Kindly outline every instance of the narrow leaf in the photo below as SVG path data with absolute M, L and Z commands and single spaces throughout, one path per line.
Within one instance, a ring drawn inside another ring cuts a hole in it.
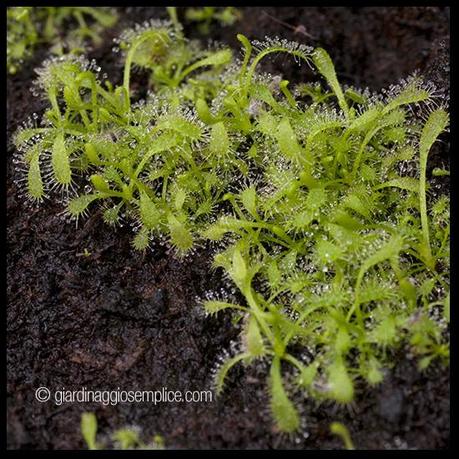
M 64 135 L 62 132 L 57 135 L 53 145 L 52 154 L 51 158 L 54 175 L 58 183 L 62 185 L 69 185 L 71 182 L 71 171 L 70 166 L 69 155 L 65 145 Z
M 231 274 L 233 279 L 240 289 L 243 291 L 247 282 L 247 275 L 248 277 L 247 267 L 244 259 L 239 249 L 235 248 L 232 259 L 232 263 Z
M 248 319 L 245 331 L 245 341 L 247 350 L 250 355 L 254 357 L 259 357 L 265 353 L 265 349 L 262 336 L 256 319 L 252 314 Z
M 334 66 L 332 61 L 330 57 L 326 51 L 321 48 L 317 48 L 314 52 L 313 57 L 313 61 L 319 71 L 326 79 L 331 88 L 337 97 L 340 108 L 342 109 L 346 116 L 348 116 L 349 109 L 342 90 L 337 78 Z
M 159 225 L 161 218 L 161 214 L 159 210 L 155 204 L 145 192 L 141 192 L 140 197 L 140 216 L 143 224 L 149 229 L 155 229 Z
M 297 140 L 295 133 L 292 128 L 288 119 L 284 118 L 279 122 L 277 132 L 277 139 L 279 148 L 284 155 L 288 158 L 294 160 L 298 160 L 302 154 L 302 150 Z
M 296 431 L 300 425 L 300 419 L 297 411 L 293 404 L 289 399 L 286 393 L 283 385 L 280 367 L 280 359 L 275 357 L 272 364 L 270 372 L 270 384 L 271 398 L 270 402 L 272 414 L 280 431 L 288 433 Z
M 96 450 L 98 449 L 96 441 L 97 429 L 97 419 L 94 413 L 87 412 L 82 414 L 81 421 L 81 429 L 82 435 L 87 445 L 89 450 Z
M 411 177 L 401 177 L 399 178 L 393 179 L 383 183 L 375 187 L 374 189 L 377 190 L 389 187 L 394 187 L 413 192 L 418 194 L 419 188 L 419 180 Z
M 226 302 L 214 300 L 208 300 L 203 303 L 204 308 L 207 313 L 210 314 L 214 314 L 222 310 L 227 309 L 245 309 L 238 305 Z
M 430 96 L 428 91 L 421 88 L 414 82 L 405 88 L 393 99 L 384 107 L 383 112 L 384 114 L 389 112 L 397 107 L 427 100 Z
M 241 353 L 227 360 L 220 366 L 215 374 L 214 380 L 215 388 L 217 395 L 221 394 L 223 390 L 226 377 L 231 368 L 242 360 L 247 359 L 250 357 L 248 353 Z
M 180 222 L 176 217 L 171 214 L 168 218 L 171 240 L 174 246 L 176 246 L 179 251 L 184 252 L 188 251 L 192 247 L 193 243 L 193 238 L 190 232 L 183 223 Z
M 211 136 L 209 145 L 209 149 L 211 153 L 217 156 L 225 156 L 229 149 L 230 143 L 226 129 L 223 123 L 220 122 L 213 125 L 211 131 Z
M 343 362 L 341 358 L 339 358 L 330 365 L 329 370 L 329 374 L 330 394 L 332 398 L 341 403 L 348 403 L 352 401 L 354 394 L 354 390 L 352 381 Z
M 139 232 L 135 235 L 132 241 L 132 246 L 133 246 L 135 250 L 142 251 L 144 250 L 148 247 L 149 243 L 149 232 L 147 228 L 146 227 L 142 227 Z
M 77 197 L 70 200 L 67 207 L 68 212 L 74 217 L 78 217 L 84 213 L 89 205 L 96 199 L 99 197 L 97 194 L 89 194 L 87 195 L 82 195 Z
M 257 218 L 256 199 L 256 191 L 254 187 L 253 186 L 247 188 L 242 191 L 240 195 L 241 201 L 243 205 L 250 214 L 255 218 Z
M 31 198 L 39 200 L 43 198 L 44 194 L 44 190 L 40 167 L 39 157 L 39 153 L 38 149 L 34 155 L 33 155 L 29 164 L 29 168 L 27 177 L 27 181 L 28 193 Z

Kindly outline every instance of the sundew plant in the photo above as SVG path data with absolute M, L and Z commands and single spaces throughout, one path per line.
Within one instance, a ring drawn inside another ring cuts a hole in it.
M 140 437 L 141 432 L 137 426 L 125 427 L 119 429 L 112 433 L 110 437 L 103 440 L 98 440 L 97 436 L 98 432 L 98 426 L 96 414 L 89 412 L 82 413 L 80 425 L 82 435 L 88 450 L 112 449 L 117 450 L 159 450 L 164 449 L 164 439 L 160 435 L 156 435 L 147 443 L 143 442 Z
M 143 252 L 156 240 L 163 240 L 179 257 L 190 256 L 204 244 L 212 255 L 212 269 L 221 269 L 238 294 L 211 295 L 202 302 L 207 314 L 232 313 L 241 330 L 240 345 L 219 364 L 213 376 L 217 394 L 224 390 L 226 378 L 233 366 L 266 362 L 271 413 L 280 432 L 293 432 L 301 426 L 298 406 L 293 401 L 295 393 L 343 404 L 353 401 L 356 381 L 375 385 L 382 381 L 398 348 L 416 357 L 421 371 L 434 359 L 449 362 L 449 198 L 431 194 L 427 177 L 427 159 L 433 143 L 449 127 L 448 111 L 433 85 L 415 74 L 380 94 L 341 86 L 327 51 L 277 38 L 251 42 L 241 34 L 237 36 L 243 48 L 239 59 L 224 45 L 205 49 L 197 42 L 186 39 L 172 9 L 170 21 L 151 21 L 122 33 L 114 50 L 124 58 L 123 83 L 116 88 L 82 57 L 66 56 L 49 60 L 39 70 L 35 89 L 50 103 L 40 122 L 30 121 L 14 135 L 20 182 L 31 200 L 40 203 L 46 198 L 64 200 L 66 214 L 77 221 L 101 206 L 104 221 L 112 226 L 129 222 L 133 229 L 132 247 Z M 313 69 L 317 81 L 296 84 L 262 72 L 263 60 L 281 54 Z M 135 100 L 129 80 L 135 67 L 149 71 L 149 94 L 146 100 Z
M 54 54 L 61 54 L 66 50 L 73 53 L 84 52 L 85 42 L 100 44 L 101 40 L 100 35 L 104 28 L 113 26 L 117 20 L 116 12 L 110 8 L 76 7 L 8 7 L 7 12 L 7 71 L 12 74 L 16 73 L 24 61 L 32 55 L 36 47 L 41 44 L 52 44 Z M 68 30 L 67 32 L 62 37 L 62 30 Z
M 234 7 L 224 7 L 220 8 L 207 6 L 207 7 L 192 8 L 192 7 L 186 9 L 185 14 L 186 20 L 194 22 L 197 24 L 197 28 L 200 33 L 205 35 L 210 33 L 211 26 L 213 22 L 217 22 L 222 27 L 233 25 L 239 19 L 242 17 L 242 13 Z

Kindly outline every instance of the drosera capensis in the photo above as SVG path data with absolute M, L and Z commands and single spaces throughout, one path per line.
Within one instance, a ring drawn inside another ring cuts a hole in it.
M 111 434 L 102 439 L 98 440 L 98 427 L 97 416 L 91 412 L 84 412 L 81 416 L 80 427 L 82 436 L 86 444 L 87 450 L 115 449 L 113 450 L 160 450 L 165 449 L 165 445 L 164 438 L 160 435 L 154 435 L 150 442 L 144 442 L 141 438 L 141 431 L 137 426 L 125 427 L 118 429 Z
M 14 136 L 23 175 L 19 178 L 30 198 L 38 202 L 61 191 L 68 215 L 77 220 L 101 203 L 106 223 L 130 221 L 135 233 L 132 244 L 136 250 L 146 250 L 154 238 L 165 238 L 178 256 L 189 256 L 207 240 L 215 269 L 222 269 L 228 281 L 238 288 L 243 300 L 221 296 L 202 301 L 208 315 L 225 310 L 242 320 L 241 345 L 220 364 L 214 376 L 217 394 L 225 390 L 226 377 L 235 365 L 249 365 L 263 359 L 271 363 L 267 377 L 273 417 L 280 431 L 295 432 L 302 423 L 291 393 L 297 391 L 315 399 L 347 404 L 354 399 L 357 379 L 377 386 L 393 363 L 394 351 L 403 347 L 410 356 L 417 357 L 421 371 L 434 359 L 449 362 L 449 197 L 433 195 L 427 183 L 426 164 L 431 146 L 449 125 L 447 105 L 437 97 L 434 86 L 415 74 L 381 94 L 341 86 L 327 51 L 277 38 L 251 42 L 241 34 L 242 57 L 236 58 L 227 46 L 204 49 L 197 41 L 187 41 L 172 11 L 171 21 L 151 21 L 127 31 L 115 43 L 126 59 L 121 87 L 101 79 L 96 68 L 82 58 L 68 57 L 51 60 L 40 71 L 40 88 L 49 105 L 39 125 L 26 125 Z M 262 74 L 263 60 L 281 52 L 315 70 L 319 81 L 297 86 L 275 75 Z M 135 66 L 150 70 L 150 93 L 145 100 L 132 102 L 131 73 Z M 286 376 L 295 383 L 286 385 Z
M 346 426 L 340 422 L 334 422 L 330 424 L 330 431 L 341 438 L 345 449 L 348 450 L 354 450 L 355 448 L 352 439 L 348 430 Z
M 221 27 L 225 27 L 233 25 L 239 20 L 241 19 L 243 13 L 240 9 L 233 7 L 217 7 L 208 6 L 204 7 L 187 7 L 184 14 L 186 20 L 196 25 L 199 32 L 204 35 L 208 35 L 210 32 L 213 24 L 217 24 Z
M 105 7 L 58 7 L 54 6 L 40 7 L 21 7 L 7 7 L 7 69 L 10 74 L 16 73 L 26 59 L 32 56 L 37 46 L 42 45 L 50 46 L 52 53 L 59 56 L 66 52 L 76 54 L 84 52 L 87 44 L 99 45 L 102 41 L 101 32 L 106 28 L 112 27 L 117 22 L 117 14 L 114 9 Z M 62 37 L 62 30 L 66 31 Z

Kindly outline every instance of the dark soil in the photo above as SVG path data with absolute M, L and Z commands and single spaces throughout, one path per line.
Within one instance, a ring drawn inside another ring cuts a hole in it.
M 209 388 L 211 372 L 218 358 L 239 333 L 225 313 L 215 318 L 204 318 L 196 299 L 220 284 L 219 273 L 211 273 L 205 248 L 188 260 L 178 261 L 159 246 L 142 256 L 132 250 L 128 228 L 110 229 L 96 213 L 77 229 L 57 216 L 63 209 L 49 202 L 35 210 L 17 196 L 11 146 L 8 151 L 7 200 L 8 224 L 7 391 L 8 447 L 12 449 L 76 449 L 84 447 L 79 426 L 82 411 L 96 411 L 102 435 L 129 424 L 141 427 L 146 439 L 156 433 L 162 434 L 169 448 L 342 448 L 341 441 L 329 433 L 329 422 L 341 421 L 348 427 L 357 448 L 446 448 L 449 444 L 449 369 L 433 364 L 424 374 L 417 371 L 415 362 L 402 354 L 382 385 L 376 388 L 360 387 L 354 404 L 345 408 L 332 404 L 318 405 L 308 400 L 300 401 L 306 422 L 300 436 L 288 437 L 279 435 L 272 426 L 264 380 L 267 371 L 262 364 L 250 369 L 234 369 L 224 396 L 211 403 L 184 404 L 123 404 L 116 406 L 39 403 L 34 398 L 34 390 L 42 385 L 53 389 L 144 389 L 203 390 Z M 342 82 L 379 89 L 419 69 L 449 94 L 449 8 L 249 8 L 243 10 L 244 18 L 232 28 L 215 27 L 209 37 L 239 46 L 234 35 L 238 31 L 252 38 L 277 35 L 325 47 L 334 59 Z M 20 73 L 8 80 L 8 136 L 34 111 L 40 113 L 44 104 L 28 92 L 34 69 L 43 59 L 46 51 L 42 48 Z M 165 13 L 163 8 L 127 8 L 118 27 L 107 33 L 107 39 L 129 24 Z M 307 79 L 307 72 L 283 58 L 275 60 L 266 70 L 282 73 L 293 82 Z M 111 42 L 91 54 L 109 75 L 121 73 L 110 54 Z M 448 162 L 449 139 L 438 147 L 430 167 Z M 282 21 L 294 28 L 301 24 L 313 40 L 277 21 Z M 448 181 L 438 181 L 441 191 L 447 191 Z M 188 25 L 188 35 L 199 37 Z M 136 80 L 141 91 L 142 74 Z

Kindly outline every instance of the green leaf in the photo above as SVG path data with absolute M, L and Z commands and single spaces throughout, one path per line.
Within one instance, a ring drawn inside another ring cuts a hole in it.
M 89 450 L 97 450 L 98 446 L 96 442 L 97 428 L 97 419 L 94 413 L 86 412 L 81 415 L 81 431 L 84 439 L 87 445 Z
M 422 130 L 419 144 L 420 154 L 420 160 L 421 166 L 425 166 L 428 154 L 433 144 L 439 135 L 445 130 L 449 123 L 449 114 L 443 109 L 437 109 L 430 114 Z
M 289 223 L 289 227 L 290 227 L 295 230 L 299 230 L 300 231 L 305 230 L 309 227 L 311 223 L 314 218 L 314 214 L 310 211 L 309 210 L 305 210 L 296 214 L 293 218 Z
M 384 282 L 376 275 L 371 277 L 362 284 L 359 293 L 359 300 L 363 303 L 368 303 L 372 302 L 381 303 L 386 303 L 397 299 L 397 291 L 395 285 L 387 282 Z
M 319 71 L 326 79 L 331 88 L 335 94 L 338 100 L 339 105 L 347 117 L 349 112 L 349 109 L 342 90 L 337 78 L 334 66 L 332 61 L 329 55 L 324 49 L 320 48 L 315 48 L 313 55 L 313 61 L 315 65 Z
M 298 384 L 302 387 L 307 388 L 311 386 L 317 374 L 319 364 L 316 360 L 314 362 L 303 368 L 300 373 L 298 377 Z
M 320 187 L 318 187 L 309 190 L 305 201 L 305 205 L 308 210 L 315 212 L 322 208 L 326 204 L 327 200 L 327 193 L 325 189 Z
M 214 381 L 216 394 L 219 395 L 222 393 L 224 387 L 224 383 L 228 373 L 232 367 L 242 360 L 250 359 L 250 355 L 246 353 L 241 353 L 231 358 L 226 360 L 218 369 L 215 375 Z
M 395 316 L 389 315 L 381 320 L 381 321 L 375 328 L 372 333 L 372 337 L 373 341 L 379 345 L 384 346 L 390 345 L 394 343 L 397 337 L 396 323 Z
M 139 434 L 134 430 L 127 428 L 123 428 L 116 431 L 115 432 L 112 437 L 114 441 L 118 442 L 121 450 L 126 450 L 135 448 L 140 443 Z
M 330 431 L 334 434 L 340 436 L 345 446 L 346 451 L 347 450 L 354 450 L 355 448 L 348 430 L 345 425 L 339 422 L 334 422 L 330 424 Z
M 251 101 L 257 105 L 262 101 L 266 103 L 272 107 L 276 111 L 282 112 L 282 108 L 276 100 L 272 94 L 270 88 L 265 85 L 261 84 L 253 84 L 251 88 Z M 270 132 L 263 132 L 266 134 L 270 135 L 274 130 Z M 264 112 L 259 118 L 268 113 Z M 255 110 L 255 114 L 258 112 Z M 261 108 L 262 103 L 259 107 Z
M 214 314 L 222 310 L 227 309 L 245 309 L 238 305 L 226 302 L 214 300 L 208 300 L 203 303 L 204 308 L 207 313 L 210 314 Z
M 390 238 L 390 240 L 374 253 L 370 256 L 363 262 L 359 272 L 358 278 L 362 279 L 365 272 L 369 270 L 373 266 L 398 255 L 402 249 L 403 245 L 403 237 L 399 235 L 395 235 Z
M 299 160 L 302 154 L 302 150 L 297 140 L 295 133 L 292 128 L 288 119 L 289 118 L 284 118 L 278 123 L 277 134 L 277 140 L 279 147 L 280 151 L 288 158 L 294 160 Z
M 68 108 L 73 109 L 79 109 L 82 104 L 82 103 L 78 89 L 73 85 L 71 86 L 64 86 L 64 98 Z
M 94 187 L 97 191 L 109 193 L 110 189 L 108 184 L 106 180 L 100 175 L 95 174 L 90 177 L 90 179 Z
M 149 243 L 149 232 L 147 228 L 146 227 L 142 227 L 139 232 L 135 235 L 132 241 L 132 246 L 133 246 L 135 250 L 142 251 L 144 250 L 148 247 Z
M 270 404 L 273 417 L 276 422 L 277 426 L 281 432 L 291 433 L 299 429 L 300 423 L 300 418 L 298 413 L 292 402 L 289 399 L 286 393 L 283 385 L 280 367 L 280 359 L 275 357 L 271 366 L 269 384 L 270 382 L 270 387 L 271 397 Z
M 406 118 L 406 112 L 402 109 L 395 109 L 388 113 L 387 113 L 382 117 L 378 119 L 378 128 L 379 130 L 395 126 L 402 125 Z
M 326 265 L 334 262 L 338 260 L 343 257 L 344 252 L 341 247 L 327 240 L 322 239 L 317 242 L 316 247 L 316 256 L 318 260 L 322 265 Z
M 70 200 L 68 204 L 67 209 L 70 215 L 77 217 L 81 216 L 86 210 L 89 205 L 95 200 L 99 198 L 99 194 L 90 194 L 86 195 L 82 195 L 77 197 Z
M 347 318 L 349 319 L 355 311 L 362 326 L 362 319 L 359 306 L 362 302 L 362 299 L 360 295 L 360 289 L 363 278 L 365 274 L 371 267 L 384 261 L 398 257 L 404 243 L 403 237 L 399 235 L 392 235 L 390 240 L 374 253 L 363 262 L 359 271 L 355 287 L 355 299 L 353 305 L 349 310 Z
M 34 199 L 41 200 L 44 195 L 44 191 L 43 182 L 41 174 L 39 158 L 39 152 L 38 148 L 33 155 L 30 161 L 27 176 L 27 187 L 29 196 Z
M 258 357 L 264 355 L 265 349 L 263 339 L 256 319 L 252 314 L 248 319 L 245 331 L 245 341 L 247 352 L 253 357 Z
M 432 171 L 432 175 L 436 177 L 441 176 L 450 176 L 450 171 L 448 170 L 436 167 Z
M 159 210 L 156 205 L 145 192 L 140 192 L 140 205 L 139 205 L 141 221 L 145 227 L 151 230 L 157 228 L 160 223 L 161 219 L 161 214 Z
M 50 130 L 49 128 L 24 128 L 18 130 L 14 135 L 13 139 L 14 145 L 18 148 L 25 145 L 36 135 L 42 134 Z
M 449 324 L 450 321 L 450 294 L 448 291 L 448 293 L 444 300 L 444 307 L 443 314 Z
M 370 213 L 370 208 L 371 208 L 370 204 L 367 199 L 364 201 L 365 195 L 364 197 L 363 193 L 352 192 L 347 195 L 343 202 L 343 207 L 350 209 L 368 219 L 370 219 L 371 214 Z
M 383 381 L 383 374 L 381 370 L 381 367 L 379 363 L 375 358 L 371 357 L 368 363 L 368 367 L 365 372 L 365 376 L 367 380 L 370 385 L 376 385 Z
M 90 143 L 86 143 L 85 146 L 85 154 L 90 163 L 97 165 L 100 163 L 100 159 L 95 146 L 94 145 Z
M 232 58 L 232 51 L 229 49 L 224 49 L 217 51 L 208 56 L 197 63 L 201 66 L 211 66 L 209 65 L 215 66 L 222 65 L 226 64 L 230 62 Z
M 103 218 L 106 223 L 110 225 L 114 225 L 119 222 L 119 212 L 121 205 L 121 204 L 115 205 L 117 206 L 107 208 L 104 212 L 103 214 Z
M 170 214 L 168 217 L 169 228 L 172 244 L 181 252 L 185 252 L 189 250 L 193 245 L 193 238 L 190 231 L 186 227 L 186 226 L 177 219 L 174 215 Z
M 243 292 L 248 282 L 248 273 L 246 264 L 244 259 L 239 249 L 235 248 L 233 252 L 231 272 L 231 275 L 234 281 Z
M 419 209 L 421 213 L 421 220 L 423 243 L 420 251 L 425 262 L 431 269 L 435 269 L 435 261 L 432 255 L 430 244 L 429 225 L 429 221 L 427 213 L 426 182 L 427 160 L 429 152 L 438 136 L 446 129 L 449 123 L 449 114 L 444 110 L 440 108 L 431 113 L 428 118 L 422 129 L 421 136 L 419 140 L 419 163 L 420 167 L 419 188 Z
M 428 91 L 419 87 L 419 83 L 415 81 L 402 90 L 402 91 L 385 106 L 383 110 L 383 114 L 385 114 L 400 106 L 405 105 L 411 104 L 427 100 L 430 96 Z
M 364 227 L 359 219 L 352 216 L 347 212 L 341 208 L 338 208 L 333 215 L 333 221 L 337 223 L 342 227 L 353 232 L 358 231 Z
M 149 156 L 171 149 L 179 143 L 179 137 L 172 132 L 165 132 L 160 135 L 152 139 L 152 143 L 148 151 L 147 155 Z
M 420 359 L 417 366 L 420 371 L 422 371 L 426 369 L 430 364 L 434 358 L 436 356 L 434 355 L 427 355 L 429 356 L 425 356 Z
M 230 147 L 230 143 L 226 129 L 223 122 L 218 122 L 212 126 L 209 147 L 210 152 L 215 155 L 221 157 L 226 155 Z
M 184 204 L 187 197 L 186 191 L 180 188 L 179 188 L 175 191 L 174 204 L 175 208 L 178 212 L 179 211 L 181 210 Z
M 201 67 L 208 66 L 219 66 L 227 64 L 232 60 L 232 51 L 229 49 L 223 49 L 212 53 L 208 56 L 191 65 L 185 69 L 181 76 L 181 80 L 190 73 L 195 70 Z
M 350 100 L 360 105 L 364 105 L 367 101 L 366 97 L 362 96 L 362 95 L 351 88 L 348 88 L 345 92 L 345 97 Z
M 219 221 L 216 222 L 208 227 L 202 232 L 202 236 L 207 239 L 214 240 L 221 240 L 226 233 L 230 231 L 231 231 L 223 222 Z
M 411 177 L 402 177 L 390 180 L 379 185 L 373 189 L 378 190 L 389 187 L 394 187 L 413 192 L 418 194 L 419 190 L 419 180 Z
M 204 99 L 199 98 L 195 103 L 196 107 L 196 110 L 198 115 L 203 122 L 209 125 L 213 123 L 215 121 L 214 117 L 211 112 L 207 103 Z
M 277 262 L 274 260 L 273 261 L 269 263 L 266 267 L 266 274 L 271 287 L 277 287 L 280 283 L 282 279 L 282 274 L 278 266 Z
M 379 107 L 375 106 L 371 107 L 367 110 L 361 115 L 353 120 L 349 125 L 348 129 L 358 131 L 368 131 L 369 127 L 373 126 L 381 115 L 381 111 Z
M 256 202 L 257 196 L 255 188 L 252 186 L 243 190 L 240 195 L 241 201 L 243 205 L 250 214 L 256 219 L 258 218 L 257 211 L 257 207 Z
M 195 122 L 186 119 L 181 116 L 173 115 L 168 115 L 158 120 L 157 127 L 158 129 L 174 131 L 192 140 L 199 140 L 202 136 L 202 128 Z M 170 138 L 165 138 L 166 144 L 170 149 L 170 144 L 177 144 L 177 135 L 175 140 Z M 161 150 L 165 149 L 162 146 Z
M 103 9 L 95 7 L 87 7 L 89 8 L 84 8 L 84 12 L 94 17 L 102 26 L 107 27 L 111 27 L 116 23 L 118 19 L 117 15 L 110 10 L 106 11 Z
M 53 145 L 52 154 L 51 158 L 54 175 L 58 183 L 62 185 L 70 185 L 71 181 L 71 170 L 70 166 L 69 155 L 65 145 L 64 135 L 61 131 L 56 137 Z
M 329 376 L 328 380 L 330 387 L 330 396 L 337 401 L 341 403 L 348 403 L 352 401 L 354 394 L 354 390 L 353 383 L 341 358 L 337 358 L 328 368 L 328 372 Z
M 272 136 L 276 134 L 276 129 L 278 126 L 278 121 L 273 115 L 268 112 L 263 112 L 258 118 L 257 126 L 256 126 L 259 131 L 266 135 Z M 276 135 L 279 136 L 279 134 Z
M 348 332 L 345 328 L 341 327 L 339 327 L 335 338 L 334 348 L 337 353 L 340 354 L 344 354 L 348 351 L 352 344 L 351 339 Z

